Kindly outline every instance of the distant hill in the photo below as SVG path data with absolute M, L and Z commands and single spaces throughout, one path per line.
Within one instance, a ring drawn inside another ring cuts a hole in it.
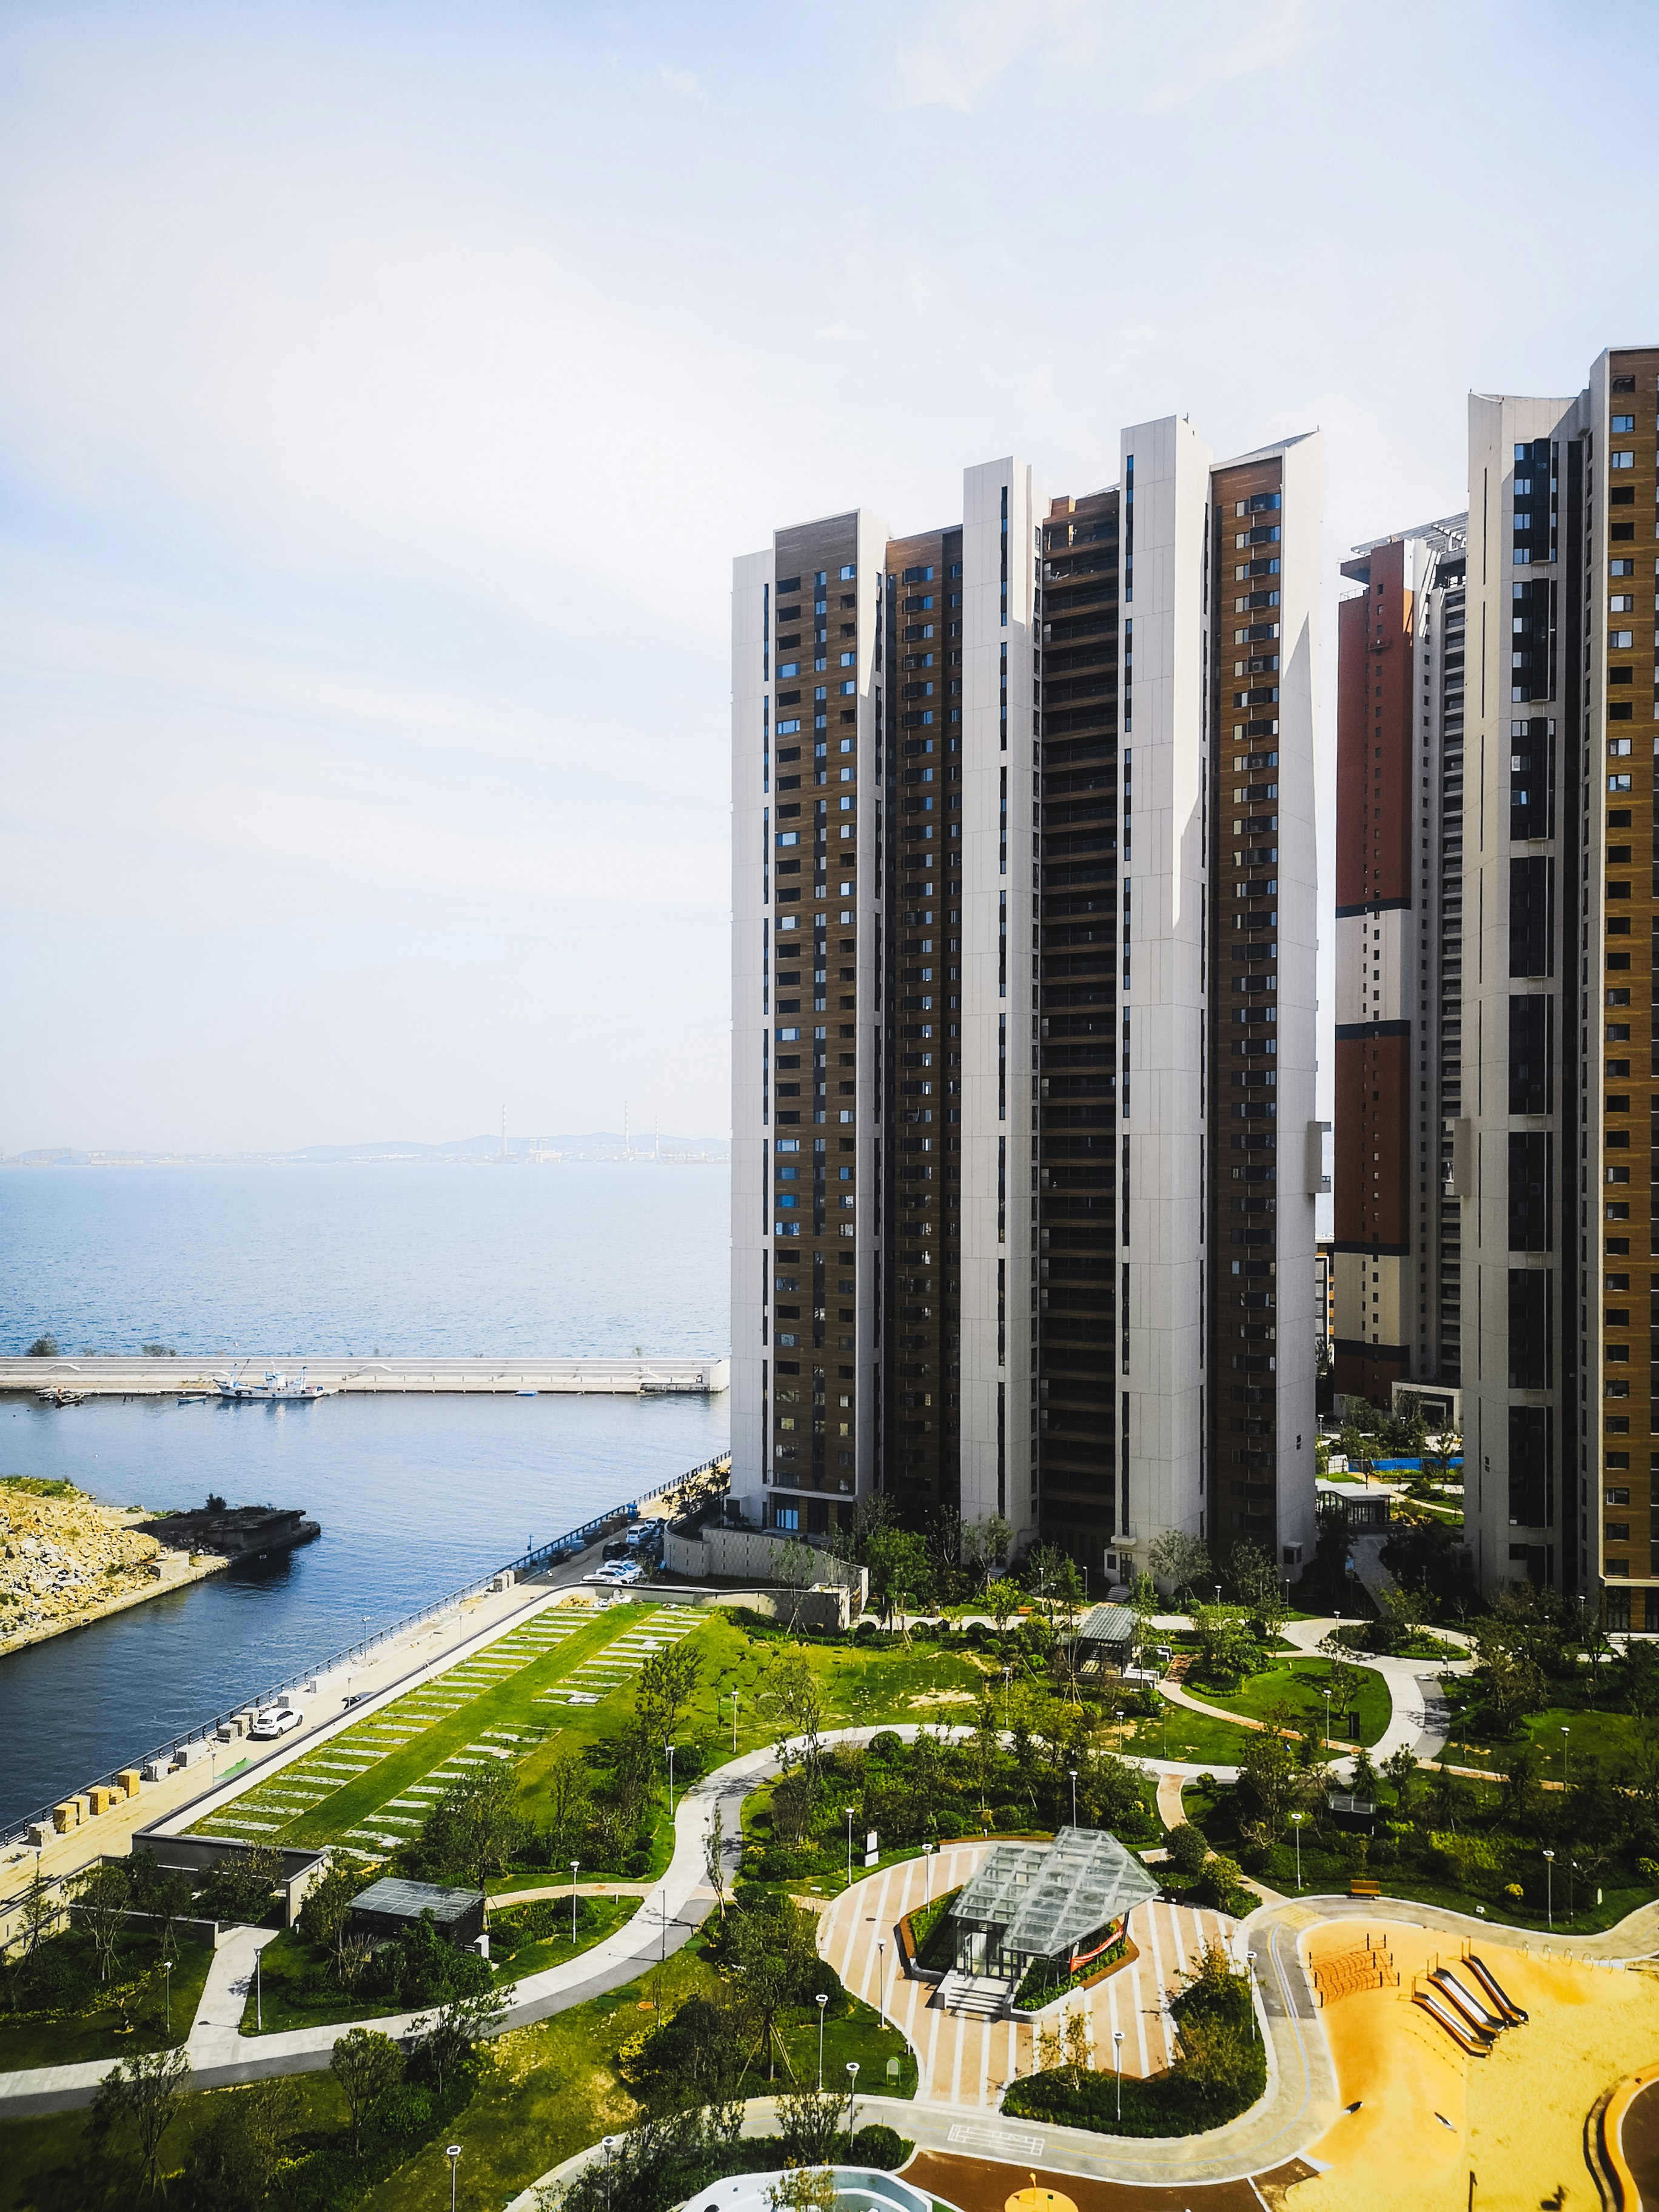
M 379 1140 L 348 1145 L 310 1146 L 287 1152 L 187 1153 L 137 1149 L 98 1151 L 73 1148 L 41 1148 L 12 1156 L 4 1164 L 31 1167 L 164 1164 L 213 1162 L 222 1164 L 326 1164 L 410 1162 L 474 1163 L 500 1160 L 501 1137 L 491 1134 L 434 1144 L 411 1140 Z M 621 1160 L 626 1156 L 639 1163 L 691 1159 L 724 1163 L 730 1160 L 730 1141 L 726 1138 L 631 1133 L 631 1153 L 624 1154 L 623 1133 L 617 1131 L 507 1139 L 508 1164 L 526 1164 L 539 1152 L 575 1161 Z

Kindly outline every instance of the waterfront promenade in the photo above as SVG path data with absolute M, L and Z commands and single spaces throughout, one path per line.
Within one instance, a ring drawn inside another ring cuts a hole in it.
M 514 1355 L 437 1358 L 307 1358 L 302 1354 L 245 1353 L 233 1356 L 246 1382 L 258 1382 L 269 1370 L 296 1378 L 303 1365 L 307 1382 L 331 1395 L 644 1395 L 658 1394 L 719 1395 L 730 1388 L 730 1358 L 713 1355 L 569 1358 Z M 179 1356 L 0 1357 L 0 1394 L 46 1392 L 102 1397 L 157 1397 L 213 1389 L 215 1376 L 230 1374 L 233 1354 Z

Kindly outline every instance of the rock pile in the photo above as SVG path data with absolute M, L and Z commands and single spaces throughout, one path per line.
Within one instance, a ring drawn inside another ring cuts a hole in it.
M 152 1592 L 160 1582 L 171 1579 L 170 1564 L 187 1569 L 188 1562 L 134 1528 L 143 1511 L 103 1507 L 77 1491 L 47 1496 L 34 1494 L 15 1480 L 0 1481 L 0 1651 L 79 1624 L 118 1601 Z

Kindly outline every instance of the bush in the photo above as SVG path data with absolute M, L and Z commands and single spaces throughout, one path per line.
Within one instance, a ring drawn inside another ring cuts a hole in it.
M 885 1761 L 902 1759 L 904 1750 L 903 1740 L 892 1729 L 884 1729 L 877 1733 L 869 1741 L 868 1749 L 871 1755 Z
M 1183 1821 L 1170 1832 L 1167 1846 L 1170 1861 L 1179 1873 L 1189 1878 L 1201 1875 L 1209 1855 L 1209 1845 L 1202 1832 L 1191 1823 Z
M 914 2144 L 901 2137 L 896 2130 L 884 2124 L 870 2124 L 858 2130 L 850 2141 L 850 2152 L 854 2164 L 884 2171 L 894 2171 L 904 2163 L 914 2149 Z

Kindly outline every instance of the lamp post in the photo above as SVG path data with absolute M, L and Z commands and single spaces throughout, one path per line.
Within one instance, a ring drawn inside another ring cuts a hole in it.
M 1297 1885 L 1299 1893 L 1304 1888 L 1300 1860 L 1300 1829 L 1306 1814 L 1297 1811 L 1291 1815 L 1295 1838 L 1297 1875 Z
M 1071 1790 L 1071 1805 L 1072 1826 L 1075 1828 L 1077 1825 L 1077 1809 L 1076 1796 L 1078 1771 L 1074 1767 L 1068 1769 Z
M 1004 1725 L 1006 1729 L 1009 1723 L 1009 1708 L 1011 1693 L 1012 1666 L 1005 1665 L 1002 1669 L 1005 1686 L 1005 1698 Z
M 606 2199 L 608 2207 L 612 2202 L 611 2163 L 619 2139 L 614 2136 L 606 2136 L 602 2139 L 605 2161 L 606 2187 Z
M 660 1960 L 665 1963 L 665 1939 L 669 1917 L 665 1890 L 659 1893 L 659 1906 L 661 1926 Z
M 1213 1585 L 1215 1595 L 1215 1602 L 1218 1607 L 1221 1601 L 1222 1586 L 1218 1583 Z
M 1258 2032 L 1255 2005 L 1255 1980 L 1257 1955 L 1254 1949 L 1246 1953 L 1247 1966 L 1250 1989 L 1252 2032 L 1253 2042 L 1256 2038 Z
M 256 1951 L 255 1990 L 256 1996 L 256 2029 L 262 2033 L 262 1951 Z
M 885 1938 L 878 1938 L 877 1946 L 878 1953 L 878 2008 L 881 2026 L 884 2029 L 886 2026 L 884 2000 L 884 1962 Z
M 1564 1793 L 1567 1788 L 1568 1778 L 1569 1728 L 1564 1724 L 1560 1730 L 1563 1740 L 1563 1774 L 1562 1778 Z
M 449 2160 L 452 2188 L 452 2212 L 455 2212 L 456 2202 L 458 2165 L 462 2146 L 454 2142 L 447 2146 L 446 2154 Z
M 1330 1702 L 1332 1692 L 1330 1687 L 1325 1686 L 1322 1691 L 1325 1704 L 1326 1717 L 1325 1742 L 1328 1748 L 1331 1740 Z
M 665 1746 L 668 1771 L 669 1811 L 672 1823 L 674 1814 L 674 1794 L 673 1765 L 677 1745 L 670 1743 Z
M 818 1994 L 815 2000 L 819 2014 L 817 2078 L 818 2093 L 822 2095 L 823 2086 L 823 2040 L 825 2012 L 829 2000 L 827 1994 Z
M 166 2033 L 170 2040 L 171 2032 L 170 1992 L 173 1961 L 169 1959 L 163 1961 L 165 2003 L 166 2007 Z
M 729 1694 L 733 1705 L 732 1725 L 732 1746 L 734 1755 L 738 1748 L 738 1693 L 734 1691 Z
M 859 2070 L 859 2062 L 848 2062 L 846 2069 L 849 2078 L 848 2103 L 848 2130 L 850 2152 L 851 2140 L 854 2131 L 854 2124 L 857 2075 Z
M 924 1905 L 931 1903 L 931 1858 L 937 1847 L 935 1844 L 929 1842 L 923 1844 L 925 1886 Z
M 1115 2081 L 1116 2118 L 1120 2124 L 1121 2118 L 1121 2049 L 1124 2039 L 1124 2031 L 1115 2028 L 1112 2033 Z
M 1555 1855 L 1553 1850 L 1546 1850 L 1543 1854 L 1547 1867 L 1547 1927 L 1553 1933 L 1553 1863 Z
M 847 1841 L 847 1887 L 850 1888 L 852 1879 L 852 1848 L 853 1822 L 855 1808 L 848 1807 L 844 1808 L 848 1828 Z
M 577 1896 L 577 1878 L 579 1869 L 579 1862 L 569 1862 L 572 1878 L 571 1905 L 571 1939 L 574 1946 L 576 1939 Z

